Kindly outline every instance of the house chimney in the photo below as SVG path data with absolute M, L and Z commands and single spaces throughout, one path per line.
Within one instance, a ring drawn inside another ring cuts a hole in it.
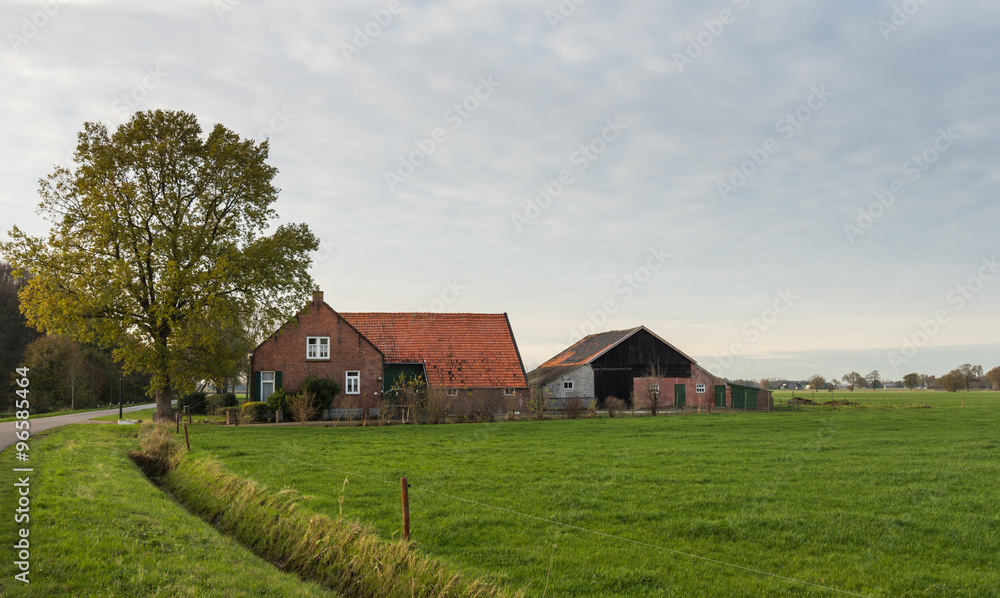
M 323 291 L 316 289 L 318 290 L 314 290 L 312 302 L 315 304 L 322 304 L 324 301 L 324 296 Z

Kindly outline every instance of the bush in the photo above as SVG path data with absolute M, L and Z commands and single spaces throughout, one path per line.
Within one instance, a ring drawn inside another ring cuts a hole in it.
M 207 410 L 208 404 L 206 392 L 193 392 L 178 398 L 177 403 L 178 410 L 182 411 L 185 406 L 189 407 L 190 413 L 203 415 L 207 414 Z
M 316 417 L 319 411 L 314 404 L 301 394 L 288 395 L 286 401 L 293 418 L 304 425 L 305 422 Z
M 230 392 L 222 395 L 222 407 L 234 407 L 238 405 L 238 401 L 237 397 L 234 393 Z
M 623 411 L 626 405 L 624 401 L 616 397 L 610 396 L 605 401 L 605 407 L 609 416 L 610 417 L 614 417 Z
M 314 374 L 310 374 L 302 383 L 302 393 L 318 411 L 330 407 L 333 400 L 341 391 L 341 387 L 339 383 L 332 378 L 326 377 L 320 377 Z
M 269 410 L 277 414 L 278 411 L 288 412 L 289 408 L 288 400 L 289 396 L 282 387 L 274 392 L 267 398 L 267 403 Z
M 241 408 L 241 412 L 244 418 L 248 421 L 266 421 L 269 408 L 267 403 L 263 402 L 245 402 Z
M 565 417 L 571 419 L 576 419 L 584 412 L 584 405 L 579 397 L 573 397 L 566 400 L 563 405 L 563 409 Z

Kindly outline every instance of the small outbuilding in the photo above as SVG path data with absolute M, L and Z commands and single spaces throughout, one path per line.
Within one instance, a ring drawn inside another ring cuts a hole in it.
M 630 329 L 602 332 L 587 336 L 552 358 L 528 374 L 528 385 L 540 388 L 558 407 L 570 399 L 593 400 L 601 406 L 608 397 L 616 397 L 638 408 L 649 408 L 651 397 L 657 397 L 660 408 L 705 407 L 711 406 L 751 409 L 771 409 L 771 395 L 769 391 L 732 384 L 700 367 L 695 360 L 644 326 Z

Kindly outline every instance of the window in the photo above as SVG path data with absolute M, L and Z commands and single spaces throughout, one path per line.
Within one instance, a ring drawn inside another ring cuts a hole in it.
M 651 394 L 658 394 L 660 391 L 660 385 L 658 384 L 650 384 L 648 389 Z
M 330 358 L 329 349 L 329 337 L 307 337 L 307 353 L 306 358 L 309 360 L 327 360 Z
M 511 396 L 515 395 L 515 390 L 513 389 L 504 389 L 503 393 L 504 393 L 505 396 Z
M 266 402 L 268 398 L 275 390 L 275 371 L 262 371 L 260 377 L 260 401 Z
M 346 371 L 345 394 L 360 394 L 360 371 Z
M 574 389 L 574 382 L 572 381 L 564 381 L 563 384 L 563 389 L 566 390 L 570 390 Z
M 705 384 L 697 384 L 696 387 L 696 393 L 699 394 L 703 394 L 706 392 L 706 388 Z
M 447 392 L 447 396 L 457 396 L 458 394 L 458 390 L 456 389 L 448 389 Z

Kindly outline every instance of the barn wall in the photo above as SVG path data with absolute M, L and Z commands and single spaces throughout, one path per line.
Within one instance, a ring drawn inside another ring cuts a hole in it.
M 649 383 L 660 383 L 660 393 L 659 408 L 674 408 L 674 385 L 681 384 L 685 386 L 685 398 L 686 406 L 707 408 L 710 404 L 714 406 L 715 396 L 715 385 L 725 383 L 698 366 L 694 366 L 691 377 L 676 377 L 656 378 L 640 377 L 634 379 L 634 393 L 637 409 L 648 409 L 650 405 L 649 394 Z M 697 384 L 705 384 L 705 393 L 700 395 L 695 392 Z M 727 406 L 729 403 L 729 397 L 727 388 Z
M 589 364 L 585 364 L 562 375 L 544 386 L 545 396 L 552 399 L 554 408 L 560 409 L 565 399 L 577 397 L 586 402 L 594 399 L 594 373 L 592 368 Z M 563 381 L 574 381 L 574 390 L 563 390 Z

